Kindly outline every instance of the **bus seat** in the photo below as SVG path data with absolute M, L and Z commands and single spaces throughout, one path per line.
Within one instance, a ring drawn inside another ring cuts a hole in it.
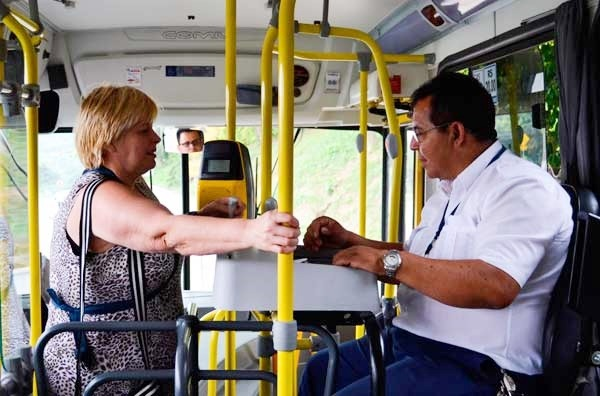
M 592 333 L 592 320 L 573 308 L 573 303 L 577 293 L 576 286 L 573 280 L 577 279 L 580 271 L 585 228 L 579 216 L 579 212 L 600 213 L 598 201 L 593 192 L 584 188 L 576 188 L 570 185 L 562 185 L 570 197 L 573 213 L 574 227 L 565 263 L 551 297 L 544 330 L 542 350 L 543 356 L 544 384 L 548 395 L 553 396 L 570 395 L 580 368 L 585 365 L 591 345 Z

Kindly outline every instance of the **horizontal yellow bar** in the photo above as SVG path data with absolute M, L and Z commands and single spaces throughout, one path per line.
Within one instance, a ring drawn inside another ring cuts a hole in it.
M 358 61 L 358 55 L 355 53 L 330 53 L 307 51 L 302 51 L 294 50 L 294 57 L 297 59 L 313 61 Z M 394 54 L 383 54 L 383 58 L 386 63 L 425 63 L 426 59 L 425 55 Z M 278 54 L 278 48 L 274 48 L 273 53 Z
M 37 23 L 26 16 L 17 10 L 11 8 L 10 13 L 24 28 L 28 30 L 32 33 L 37 34 L 41 31 L 40 27 Z
M 401 125 L 409 123 L 413 122 L 412 121 L 412 120 L 408 115 L 407 113 L 401 113 L 403 114 L 399 114 L 397 118 L 398 120 L 398 124 Z

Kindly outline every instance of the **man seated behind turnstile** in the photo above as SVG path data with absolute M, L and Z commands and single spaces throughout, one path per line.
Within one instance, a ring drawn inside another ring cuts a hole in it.
M 516 382 L 517 389 L 529 396 L 535 394 L 542 369 L 541 362 L 542 330 L 550 296 L 566 257 L 572 226 L 569 198 L 558 183 L 538 166 L 517 157 L 503 148 L 496 138 L 494 104 L 488 92 L 473 77 L 447 72 L 438 76 L 415 91 L 412 100 L 414 136 L 411 142 L 429 178 L 440 178 L 438 191 L 427 201 L 422 213 L 422 221 L 405 244 L 367 240 L 345 229 L 333 219 L 320 216 L 309 226 L 304 238 L 304 246 L 317 250 L 323 247 L 340 247 L 347 248 L 334 256 L 334 264 L 358 268 L 377 274 L 381 280 L 399 284 L 398 300 L 403 313 L 396 317 L 387 335 L 386 376 L 386 394 L 391 395 L 496 395 L 503 377 L 502 369 Z M 369 356 L 365 339 L 340 345 L 340 363 L 335 381 L 337 395 L 369 395 Z M 299 395 L 322 395 L 327 354 L 319 353 L 309 362 L 301 381 Z

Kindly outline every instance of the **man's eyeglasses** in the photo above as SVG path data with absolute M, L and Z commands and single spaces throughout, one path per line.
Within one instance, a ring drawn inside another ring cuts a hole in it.
M 202 143 L 202 139 L 198 139 L 200 138 L 178 144 L 181 146 L 186 147 L 200 146 Z
M 425 130 L 420 130 L 420 128 L 416 127 L 413 125 L 409 125 L 407 128 L 407 133 L 408 131 L 410 138 L 415 140 L 419 143 L 422 143 L 423 139 L 423 136 L 427 133 L 433 130 L 442 128 L 446 127 L 452 123 L 453 122 L 448 122 L 437 125 L 434 125 L 434 126 Z

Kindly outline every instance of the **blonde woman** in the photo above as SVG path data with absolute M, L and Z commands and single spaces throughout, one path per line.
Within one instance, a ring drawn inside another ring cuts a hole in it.
M 297 220 L 291 215 L 274 211 L 268 212 L 256 219 L 225 219 L 203 216 L 173 215 L 159 203 L 140 176 L 155 166 L 156 147 L 160 140 L 152 127 L 158 107 L 146 94 L 134 88 L 125 86 L 104 86 L 95 89 L 83 100 L 76 128 L 76 144 L 79 156 L 86 170 L 73 187 L 57 214 L 52 242 L 50 285 L 52 301 L 50 305 L 48 326 L 73 320 L 93 321 L 108 320 L 173 320 L 183 312 L 180 284 L 180 256 L 226 252 L 251 247 L 274 252 L 292 252 L 297 245 L 299 232 Z M 45 356 L 48 373 L 48 384 L 53 394 L 70 395 L 81 393 L 89 381 L 100 372 L 128 369 L 157 369 L 174 367 L 175 334 L 153 333 L 102 333 L 90 332 L 84 335 L 65 333 L 54 338 L 48 345 Z M 144 388 L 155 389 L 157 384 L 115 382 L 103 386 L 97 394 L 126 395 Z M 211 204 L 199 213 L 217 215 L 227 210 L 227 198 Z M 170 392 L 169 385 L 162 384 L 157 394 Z M 87 232 L 85 226 L 88 217 L 92 227 Z M 85 315 L 78 311 L 83 302 Z M 80 260 L 82 249 L 85 256 L 85 260 Z

